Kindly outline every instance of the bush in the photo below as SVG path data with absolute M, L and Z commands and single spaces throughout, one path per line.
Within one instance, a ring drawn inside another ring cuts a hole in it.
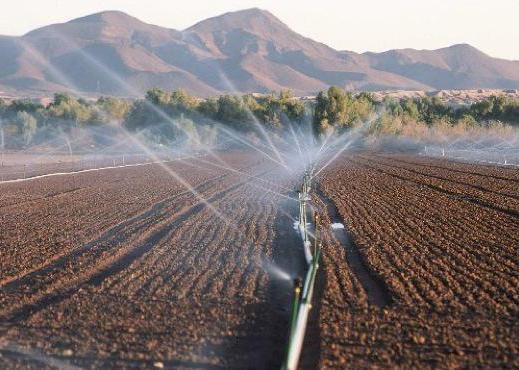
M 159 89 L 148 90 L 144 99 L 132 101 L 110 97 L 101 97 L 95 101 L 88 101 L 61 93 L 55 94 L 53 102 L 45 107 L 29 100 L 16 100 L 10 103 L 0 100 L 0 119 L 9 135 L 17 137 L 20 145 L 25 145 L 41 137 L 47 137 L 56 131 L 70 131 L 74 127 L 119 123 L 129 130 L 143 132 L 155 141 L 168 143 L 186 139 L 185 132 L 191 132 L 190 141 L 215 141 L 214 123 L 219 123 L 252 136 L 258 133 L 261 127 L 280 133 L 288 129 L 288 125 L 311 122 L 315 136 L 348 130 L 369 121 L 368 135 L 398 135 L 416 137 L 420 135 L 444 135 L 448 132 L 460 135 L 465 132 L 475 132 L 479 130 L 493 130 L 502 131 L 510 125 L 519 125 L 519 101 L 502 96 L 494 96 L 466 107 L 454 109 L 435 97 L 406 98 L 400 99 L 387 98 L 382 101 L 375 101 L 370 93 L 353 94 L 333 86 L 326 91 L 319 92 L 315 102 L 304 102 L 294 97 L 290 91 L 258 96 L 247 94 L 242 96 L 232 95 L 222 95 L 216 98 L 202 99 L 190 95 L 182 90 L 169 92 Z M 39 130 L 47 129 L 46 135 L 38 135 Z

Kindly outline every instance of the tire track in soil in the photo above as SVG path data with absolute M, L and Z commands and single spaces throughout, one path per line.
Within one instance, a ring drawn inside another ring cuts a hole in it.
M 162 239 L 191 217 L 206 208 L 207 204 L 203 201 L 199 201 L 189 207 L 185 207 L 173 216 L 173 221 L 166 224 L 145 238 L 144 242 L 121 256 L 119 256 L 100 269 L 94 266 L 95 270 L 90 270 L 85 272 L 72 282 L 72 286 L 59 287 L 48 293 L 45 293 L 31 302 L 25 304 L 3 315 L 3 320 L 13 323 L 22 321 L 50 306 L 58 303 L 70 297 L 84 287 L 91 285 L 100 285 L 105 279 L 118 273 L 128 267 L 134 261 L 149 251 Z M 226 194 L 243 185 L 243 183 L 239 183 L 218 192 L 207 199 L 207 203 L 215 202 L 226 196 Z
M 352 237 L 346 229 L 347 225 L 338 210 L 336 205 L 322 190 L 320 184 L 314 184 L 315 192 L 325 205 L 329 217 L 332 222 L 339 222 L 344 225 L 344 229 L 336 229 L 332 231 L 336 238 L 345 249 L 347 262 L 350 268 L 357 278 L 367 295 L 369 304 L 382 308 L 392 303 L 392 298 L 389 290 L 384 281 L 373 272 L 369 267 L 362 256 L 360 251 L 354 242 Z

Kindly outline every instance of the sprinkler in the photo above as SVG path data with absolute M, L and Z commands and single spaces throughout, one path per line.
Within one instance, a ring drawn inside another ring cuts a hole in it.
M 312 236 L 313 242 L 309 240 L 308 234 L 306 214 L 306 202 L 310 200 L 309 194 L 311 178 L 307 170 L 305 173 L 299 197 L 300 213 L 299 228 L 301 233 L 307 265 L 307 270 L 304 278 L 304 282 L 300 279 L 295 279 L 289 330 L 289 339 L 286 354 L 286 358 L 282 368 L 288 370 L 296 370 L 302 352 L 305 333 L 309 315 L 312 305 L 312 299 L 319 262 L 322 244 L 320 240 L 319 233 L 320 218 L 318 214 L 314 214 L 314 235 Z
M 289 328 L 289 336 L 292 337 L 295 329 L 300 302 L 301 298 L 301 294 L 303 286 L 302 279 L 298 277 L 293 280 L 294 287 L 293 294 L 292 307 Z

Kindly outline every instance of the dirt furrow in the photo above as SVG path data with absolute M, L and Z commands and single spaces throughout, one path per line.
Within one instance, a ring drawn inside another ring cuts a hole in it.
M 342 246 L 346 251 L 346 258 L 349 266 L 358 279 L 367 295 L 369 303 L 380 307 L 384 307 L 392 303 L 391 295 L 383 280 L 375 274 L 371 268 L 367 264 L 361 253 L 349 234 L 346 228 L 347 224 L 339 213 L 334 202 L 323 193 L 318 184 L 315 188 L 316 193 L 321 199 L 326 206 L 326 212 L 333 223 L 341 223 L 345 228 L 336 228 L 333 233 Z
M 517 216 L 504 211 L 506 199 L 495 193 L 505 190 L 517 198 L 513 185 L 503 185 L 503 179 L 490 179 L 505 172 L 514 177 L 512 172 L 494 168 L 413 157 L 402 153 L 396 157 L 408 163 L 394 165 L 390 162 L 393 156 L 360 153 L 343 156 L 323 172 L 320 181 L 324 193 L 336 206 L 366 261 L 392 292 L 393 303 L 382 308 L 375 305 L 351 305 L 356 293 L 352 285 L 346 297 L 333 285 L 328 286 L 320 316 L 323 351 L 319 365 L 323 368 L 411 368 L 464 367 L 501 368 L 516 362 L 513 358 L 518 353 L 515 317 L 519 311 L 517 288 L 517 255 L 511 252 L 517 243 Z M 356 270 L 345 260 L 339 267 L 326 263 L 328 282 L 336 281 Z M 337 254 L 326 246 L 323 260 L 330 261 L 325 254 Z M 434 171 L 419 166 L 423 163 L 436 167 Z M 488 174 L 489 180 L 472 173 Z M 334 263 L 342 262 L 335 257 Z
M 508 192 L 495 191 L 492 187 L 496 188 L 495 184 L 489 185 L 483 185 L 465 180 L 454 178 L 444 174 L 431 173 L 431 172 L 424 169 L 420 166 L 408 164 L 409 163 L 403 164 L 396 160 L 384 157 L 374 157 L 361 156 L 360 158 L 365 159 L 369 162 L 380 164 L 392 168 L 404 170 L 416 175 L 437 180 L 441 182 L 450 183 L 461 186 L 461 187 L 473 192 L 476 194 L 480 194 L 484 196 L 488 193 L 498 197 L 505 198 L 505 201 L 519 200 L 519 196 L 513 193 L 513 188 Z
M 366 164 L 362 164 L 366 167 L 372 169 L 381 173 L 387 175 L 397 178 L 401 180 L 414 183 L 419 186 L 423 186 L 444 194 L 451 196 L 462 201 L 469 202 L 476 205 L 480 206 L 499 212 L 512 216 L 519 219 L 519 211 L 514 209 L 506 208 L 498 206 L 470 195 L 465 194 L 461 192 L 448 190 L 442 187 L 438 186 L 415 179 L 401 175 L 389 172 L 377 167 Z
M 62 269 L 71 260 L 76 259 L 85 253 L 91 253 L 94 247 L 101 245 L 118 245 L 128 241 L 132 235 L 137 235 L 147 229 L 152 225 L 172 211 L 168 209 L 174 201 L 192 193 L 188 190 L 180 193 L 156 203 L 147 210 L 120 223 L 103 233 L 100 237 L 85 244 L 76 249 L 57 254 L 53 256 L 42 265 L 35 267 L 29 271 L 24 271 L 23 274 L 12 276 L 0 280 L 0 287 L 4 290 L 11 290 L 23 285 L 31 284 L 32 281 L 37 280 L 46 275 L 54 274 L 52 272 Z M 223 176 L 218 176 L 195 187 L 195 191 L 203 191 L 210 187 L 216 181 L 220 181 Z M 102 251 L 105 253 L 106 249 Z
M 181 210 L 172 217 L 173 221 L 149 233 L 142 243 L 126 252 L 120 252 L 116 254 L 114 258 L 106 259 L 95 265 L 94 270 L 87 270 L 78 274 L 77 273 L 75 278 L 63 283 L 50 283 L 50 287 L 37 289 L 44 292 L 43 296 L 35 292 L 34 297 L 24 298 L 22 306 L 2 313 L 6 317 L 8 321 L 17 321 L 24 320 L 28 317 L 36 312 L 46 308 L 50 305 L 55 304 L 69 297 L 80 289 L 86 285 L 98 285 L 108 277 L 115 275 L 129 266 L 132 262 L 141 257 L 152 248 L 169 233 L 191 217 L 202 210 L 205 206 L 205 201 L 199 201 L 192 206 Z M 214 195 L 208 199 L 208 203 L 223 197 L 236 186 L 233 186 Z M 19 287 L 16 283 L 11 289 Z M 41 273 L 49 274 L 49 271 Z

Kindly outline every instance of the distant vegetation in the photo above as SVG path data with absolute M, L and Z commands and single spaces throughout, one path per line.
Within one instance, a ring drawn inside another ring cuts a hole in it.
M 317 134 L 331 130 L 343 130 L 359 126 L 363 123 L 370 123 L 366 129 L 373 135 L 420 136 L 424 130 L 439 130 L 456 132 L 460 133 L 472 130 L 497 129 L 502 127 L 519 126 L 519 100 L 514 100 L 501 96 L 492 96 L 482 101 L 465 106 L 455 108 L 443 103 L 439 97 L 404 98 L 398 99 L 387 98 L 382 101 L 375 101 L 369 93 L 362 93 L 354 95 L 332 86 L 327 92 L 322 92 L 317 96 L 313 118 L 314 127 Z
M 377 101 L 368 93 L 353 94 L 336 87 L 332 87 L 326 91 L 319 93 L 315 101 L 304 101 L 294 98 L 289 91 L 264 96 L 244 95 L 222 95 L 216 98 L 202 99 L 192 96 L 181 90 L 171 92 L 155 89 L 149 91 L 143 100 L 128 100 L 104 96 L 93 102 L 76 98 L 66 94 L 56 94 L 52 102 L 46 106 L 25 100 L 17 100 L 7 103 L 0 99 L 0 126 L 6 148 L 21 148 L 47 141 L 57 134 L 70 133 L 79 128 L 88 128 L 121 126 L 132 132 L 140 132 L 154 142 L 169 144 L 188 139 L 196 141 L 213 140 L 216 134 L 213 126 L 217 123 L 245 134 L 255 134 L 261 127 L 280 133 L 287 129 L 289 124 L 312 126 L 316 136 L 332 131 L 339 132 L 363 126 L 369 135 L 377 136 L 386 135 L 418 137 L 428 130 L 439 132 L 451 131 L 461 133 L 472 130 L 499 129 L 510 126 L 519 126 L 519 101 L 500 96 L 494 96 L 471 105 L 455 108 L 448 106 L 437 97 L 408 98 Z

